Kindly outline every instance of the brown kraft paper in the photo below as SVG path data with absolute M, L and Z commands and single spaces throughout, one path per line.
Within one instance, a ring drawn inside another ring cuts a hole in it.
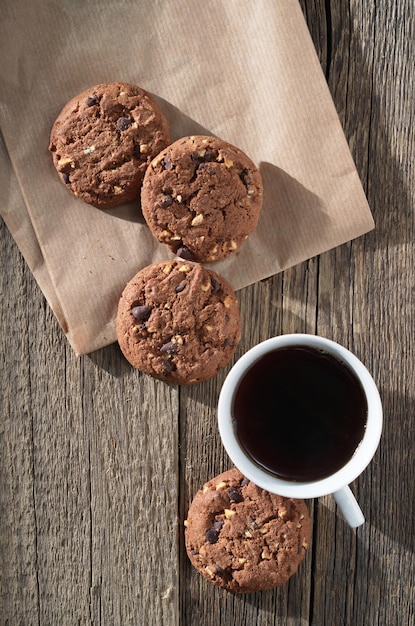
M 264 203 L 258 226 L 241 248 L 226 260 L 209 265 L 238 290 L 372 230 L 373 220 L 298 1 L 290 0 L 245 2 L 239 0 L 192 2 L 127 1 L 122 3 L 48 0 L 39 4 L 18 0 L 3 6 L 0 33 L 2 52 L 0 92 L 0 121 L 3 140 L 0 144 L 1 213 L 75 352 L 84 355 L 116 340 L 114 321 L 119 297 L 127 281 L 142 267 L 173 256 L 152 237 L 143 219 L 138 201 L 108 210 L 99 210 L 75 198 L 61 183 L 53 167 L 48 147 L 50 128 L 65 103 L 76 94 L 98 83 L 121 81 L 133 82 L 155 95 L 171 125 L 173 139 L 192 134 L 213 134 L 243 149 L 260 168 L 264 185 Z

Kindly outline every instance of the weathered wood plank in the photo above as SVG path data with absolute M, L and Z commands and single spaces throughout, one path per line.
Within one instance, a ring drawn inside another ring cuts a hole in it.
M 83 363 L 83 414 L 89 443 L 91 503 L 91 558 L 93 609 L 93 623 L 136 624 L 138 614 L 142 623 L 177 624 L 179 586 L 178 581 L 177 516 L 178 484 L 177 478 L 178 422 L 178 390 L 135 372 L 122 356 L 118 347 L 114 345 L 85 359 Z
M 1 389 L 0 442 L 0 615 L 2 620 L 13 618 L 15 624 L 36 625 L 39 621 L 39 595 L 37 571 L 37 528 L 33 485 L 34 481 L 32 404 L 30 394 L 30 360 L 29 349 L 30 343 L 28 314 L 39 305 L 39 301 L 32 297 L 32 284 L 23 260 L 5 226 L 2 222 L 0 228 L 1 245 L 0 252 L 1 271 L 0 276 L 0 294 L 2 299 L 0 340 L 2 364 L 0 371 Z M 20 311 L 26 312 L 21 316 Z
M 404 526 L 413 525 L 414 507 L 412 494 L 415 485 L 413 456 L 403 476 L 398 468 L 414 447 L 413 395 L 414 385 L 412 350 L 413 340 L 407 336 L 414 328 L 413 288 L 408 278 L 413 269 L 413 184 L 400 154 L 397 158 L 391 138 L 404 149 L 408 164 L 414 163 L 413 132 L 408 126 L 412 98 L 410 93 L 402 93 L 406 85 L 413 94 L 414 76 L 408 77 L 406 72 L 414 70 L 409 58 L 410 41 L 414 41 L 413 18 L 403 28 L 404 16 L 410 14 L 409 4 L 391 5 L 375 3 L 350 2 L 349 6 L 331 2 L 331 13 L 333 52 L 329 76 L 329 85 L 373 212 L 377 227 L 375 232 L 320 258 L 319 333 L 332 333 L 334 338 L 355 351 L 372 372 L 381 389 L 385 413 L 385 425 L 382 443 L 373 463 L 352 486 L 366 515 L 367 524 L 352 533 L 336 515 L 333 502 L 327 498 L 317 509 L 317 543 L 312 624 L 353 623 L 383 624 L 387 623 L 412 624 L 414 619 L 414 571 L 413 540 L 400 542 L 398 536 L 413 537 L 413 532 L 397 530 L 397 518 L 402 515 Z M 401 110 L 398 116 L 394 113 L 395 106 Z M 333 537 L 334 543 L 327 542 L 327 537 Z M 400 582 L 405 569 L 404 584 Z

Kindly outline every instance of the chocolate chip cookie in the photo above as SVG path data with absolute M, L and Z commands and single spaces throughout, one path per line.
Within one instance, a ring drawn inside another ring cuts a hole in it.
M 311 523 L 306 505 L 303 500 L 291 499 L 272 494 L 256 486 L 235 468 L 217 476 L 208 482 L 197 493 L 189 509 L 185 527 L 185 540 L 187 553 L 192 564 L 201 574 L 214 584 L 234 593 L 247 593 L 269 589 L 282 585 L 295 573 L 309 546 L 311 534 Z
M 77 95 L 65 105 L 52 127 L 49 148 L 53 156 L 53 162 L 63 183 L 75 196 L 92 205 L 107 208 L 138 198 L 144 174 L 150 161 L 171 142 L 168 122 L 154 98 L 140 87 L 122 82 L 97 85 Z
M 142 211 L 148 225 L 155 237 L 181 258 L 201 262 L 210 262 L 223 259 L 239 248 L 256 226 L 262 204 L 262 182 L 260 173 L 252 161 L 238 148 L 218 138 L 206 136 L 190 136 L 178 140 L 163 150 L 152 160 L 144 178 L 141 194 Z
M 125 288 L 120 299 L 116 323 L 118 342 L 125 357 L 132 365 L 147 374 L 170 383 L 189 384 L 204 381 L 214 376 L 231 359 L 240 337 L 240 320 L 238 302 L 232 289 L 226 281 L 215 273 L 199 265 L 179 260 L 172 260 L 150 265 L 138 272 Z

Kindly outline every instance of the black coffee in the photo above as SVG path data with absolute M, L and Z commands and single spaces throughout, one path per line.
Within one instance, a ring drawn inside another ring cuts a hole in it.
M 341 361 L 325 352 L 310 347 L 292 346 L 274 350 L 264 356 L 249 369 L 238 386 L 233 403 L 233 417 L 239 442 L 256 463 L 280 478 L 298 481 L 312 481 L 324 478 L 341 468 L 353 455 L 365 432 L 368 406 L 365 393 L 356 375 Z

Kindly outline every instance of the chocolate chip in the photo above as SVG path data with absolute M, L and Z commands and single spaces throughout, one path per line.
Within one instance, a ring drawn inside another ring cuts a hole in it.
M 86 106 L 89 107 L 93 106 L 97 104 L 98 104 L 98 97 L 95 95 L 91 96 L 89 96 L 86 101 Z
M 215 294 L 219 292 L 221 288 L 220 285 L 220 283 L 213 277 L 211 277 L 212 293 L 213 294 Z
M 208 171 L 209 173 L 209 166 L 208 164 L 203 162 L 197 168 L 196 173 L 201 173 L 199 172 Z
M 214 523 L 213 528 L 217 531 L 219 532 L 223 527 L 224 525 L 224 520 L 216 520 Z
M 233 501 L 238 503 L 243 501 L 243 497 L 241 491 L 236 487 L 229 487 L 227 491 L 229 499 Z
M 300 556 L 302 553 L 302 547 L 300 544 L 297 548 L 297 552 Z
M 248 478 L 244 477 L 241 482 L 241 486 L 247 486 L 249 483 L 250 482 Z
M 150 316 L 152 311 L 152 307 L 144 305 L 140 305 L 138 306 L 134 306 L 131 310 L 132 314 L 135 319 L 140 321 L 144 321 L 148 320 Z
M 252 180 L 252 178 L 249 172 L 245 169 L 239 175 L 241 179 L 245 186 L 249 186 L 251 184 Z
M 218 541 L 219 537 L 219 533 L 213 528 L 206 530 L 205 537 L 206 541 L 207 541 L 212 544 L 216 543 Z
M 214 161 L 216 160 L 218 153 L 216 152 L 206 151 L 206 152 L 203 157 L 203 161 L 209 162 Z
M 165 170 L 169 170 L 172 169 L 173 166 L 171 161 L 168 155 L 166 155 L 163 160 L 164 168 Z
M 163 372 L 166 375 L 176 370 L 177 368 L 175 363 L 169 360 L 163 358 L 162 363 L 164 369 Z
M 202 165 L 207 162 L 211 162 L 216 160 L 218 154 L 219 153 L 210 151 L 206 151 L 202 156 L 196 152 L 191 153 L 190 157 L 192 162 L 195 164 L 199 163 Z
M 186 288 L 186 284 L 187 283 L 183 282 L 181 283 L 175 287 L 175 291 L 176 293 L 180 293 Z
M 67 173 L 63 172 L 62 173 L 61 172 L 62 178 L 65 184 L 69 184 L 70 182 L 69 175 Z
M 162 208 L 166 208 L 170 206 L 172 204 L 173 200 L 172 196 L 168 194 L 164 194 L 166 195 L 162 195 L 158 201 L 159 206 Z
M 160 351 L 160 352 L 167 353 L 165 352 L 172 353 L 176 353 L 178 350 L 178 345 L 174 343 L 171 341 L 168 342 L 161 346 Z
M 186 260 L 194 260 L 194 256 L 187 246 L 183 245 L 178 248 L 176 252 L 177 256 Z
M 214 565 L 217 575 L 222 576 L 225 574 L 225 570 L 219 565 L 216 562 Z
M 125 117 L 121 117 L 117 120 L 116 127 L 118 131 L 123 131 L 130 127 L 130 126 L 132 123 L 130 119 Z

